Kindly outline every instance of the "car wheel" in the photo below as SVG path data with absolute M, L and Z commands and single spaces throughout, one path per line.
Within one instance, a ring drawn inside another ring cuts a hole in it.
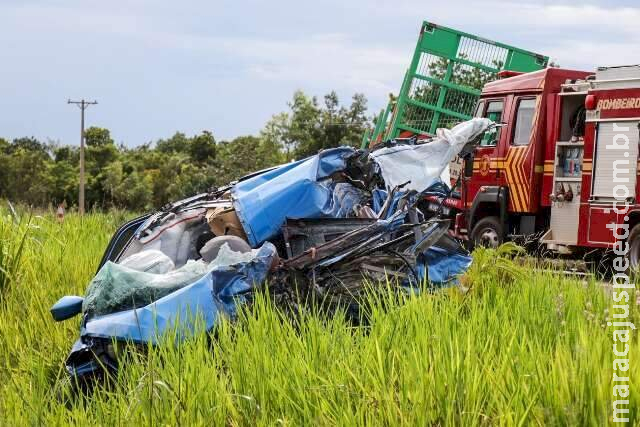
M 496 248 L 503 243 L 503 228 L 498 217 L 493 216 L 489 216 L 478 221 L 473 228 L 470 238 L 473 248 L 480 246 L 490 248 Z
M 627 239 L 629 247 L 628 258 L 631 271 L 640 271 L 640 223 L 634 226 L 631 231 Z

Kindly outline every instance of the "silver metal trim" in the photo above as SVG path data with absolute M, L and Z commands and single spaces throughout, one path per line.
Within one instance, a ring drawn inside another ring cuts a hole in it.
M 588 93 L 588 91 L 581 91 L 579 92 L 562 92 L 558 93 L 559 96 L 563 96 L 580 95 L 587 95 Z
M 640 121 L 640 116 L 636 116 L 638 117 L 623 118 L 619 118 L 599 119 L 601 118 L 595 119 L 588 119 L 584 122 L 592 122 L 590 123 L 599 122 L 610 122 L 631 121 Z

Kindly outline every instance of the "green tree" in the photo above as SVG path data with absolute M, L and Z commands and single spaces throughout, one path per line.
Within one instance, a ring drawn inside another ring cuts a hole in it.
M 295 141 L 290 134 L 291 120 L 288 113 L 283 112 L 272 116 L 270 120 L 264 126 L 260 133 L 260 137 L 262 141 L 262 146 L 264 151 L 263 155 L 269 159 L 268 162 L 274 163 L 280 163 L 284 161 L 291 161 L 295 147 Z
M 174 200 L 179 199 L 207 191 L 212 185 L 215 179 L 211 174 L 207 173 L 206 169 L 191 162 L 184 162 L 179 164 L 179 170 L 174 179 L 168 187 L 168 192 L 169 200 Z
M 17 138 L 13 140 L 11 145 L 9 148 L 10 152 L 24 151 L 36 153 L 46 156 L 47 150 L 45 145 L 33 137 L 25 137 L 21 138 Z
M 47 154 L 39 150 L 35 151 L 24 149 L 22 145 L 21 148 L 13 148 L 11 155 L 6 159 L 4 167 L 5 171 L 3 179 L 6 180 L 6 187 L 3 192 L 4 196 L 14 201 L 21 201 L 30 205 L 43 206 L 47 204 L 49 200 L 49 194 L 47 170 L 47 165 L 50 160 Z
M 108 129 L 97 127 L 91 127 L 85 130 L 86 148 L 85 158 L 86 160 L 85 170 L 86 176 L 86 202 L 88 206 L 105 208 L 113 202 L 104 191 L 104 170 L 119 158 L 119 151 L 112 138 Z
M 286 137 L 295 147 L 295 157 L 300 158 L 315 154 L 321 150 L 343 145 L 358 146 L 365 130 L 372 125 L 366 117 L 367 101 L 363 94 L 354 94 L 350 106 L 341 106 L 337 93 L 333 91 L 324 96 L 324 102 L 321 107 L 315 98 L 310 98 L 298 90 L 289 106 L 291 110 L 288 123 L 289 129 L 283 133 Z
M 290 117 L 290 126 L 288 131 L 289 137 L 295 145 L 295 156 L 299 158 L 317 153 L 322 144 L 321 137 L 321 121 L 320 116 L 321 112 L 315 97 L 309 98 L 301 91 L 296 91 L 291 102 L 288 104 L 291 110 Z
M 67 161 L 56 161 L 48 164 L 46 173 L 49 199 L 48 202 L 54 204 L 65 202 L 68 207 L 76 204 L 78 199 L 79 181 L 78 167 Z
M 6 139 L 0 137 L 0 153 L 9 153 L 9 152 L 11 145 Z
M 86 129 L 85 130 L 85 142 L 88 147 L 96 147 L 109 145 L 113 145 L 115 143 L 111 137 L 109 129 L 92 126 Z
M 206 163 L 215 160 L 216 156 L 216 143 L 212 133 L 208 131 L 203 131 L 202 133 L 191 138 L 189 146 L 189 153 L 193 161 L 200 163 Z
M 372 122 L 368 119 L 366 114 L 367 110 L 367 100 L 364 94 L 357 93 L 353 95 L 349 108 L 343 110 L 341 119 L 345 125 L 343 131 L 339 145 L 347 145 L 355 147 L 359 147 L 364 133 L 367 129 L 371 129 L 373 126 Z
M 157 141 L 156 146 L 159 151 L 163 153 L 187 153 L 189 150 L 189 140 L 184 133 L 176 132 L 173 136 L 167 139 L 161 139 Z
M 350 105 L 341 105 L 335 92 L 327 93 L 321 105 L 316 98 L 297 90 L 289 104 L 289 110 L 272 116 L 258 136 L 242 136 L 227 142 L 217 143 L 212 133 L 208 131 L 189 137 L 179 131 L 169 138 L 131 148 L 115 144 L 108 129 L 94 126 L 86 129 L 86 200 L 89 207 L 104 209 L 114 206 L 136 210 L 145 210 L 161 206 L 171 201 L 209 190 L 212 186 L 221 186 L 252 172 L 316 153 L 320 150 L 341 145 L 357 145 L 365 128 L 370 125 L 366 117 L 366 100 L 363 95 L 355 94 Z M 77 204 L 78 188 L 79 148 L 67 146 L 49 142 L 45 144 L 34 138 L 16 138 L 10 143 L 0 137 L 0 197 L 39 206 L 66 201 L 69 206 Z
M 114 190 L 115 201 L 120 206 L 126 207 L 133 210 L 143 211 L 151 208 L 152 195 L 151 180 L 135 171 L 134 171 L 126 176 L 118 186 Z
M 254 171 L 260 170 L 279 163 L 279 158 L 274 158 L 271 154 L 267 157 L 264 156 L 266 149 L 261 145 L 265 142 L 256 136 L 240 136 L 229 142 L 222 142 L 220 145 L 220 164 L 218 170 L 220 183 L 226 183 L 237 179 Z
M 73 164 L 78 164 L 79 160 L 79 150 L 74 147 L 70 146 L 61 146 L 57 147 L 53 147 L 52 152 L 53 150 L 53 157 L 54 161 L 59 162 L 65 162 Z
M 124 179 L 123 167 L 121 161 L 114 161 L 114 162 L 106 166 L 102 172 L 103 177 L 102 182 L 102 189 L 106 197 L 105 198 L 112 204 L 120 205 L 121 200 L 119 200 L 120 194 L 119 189 Z
M 9 175 L 9 166 L 12 159 L 11 158 L 10 150 L 11 146 L 7 140 L 0 138 L 0 165 L 3 165 L 0 168 L 0 198 L 4 198 L 8 197 Z

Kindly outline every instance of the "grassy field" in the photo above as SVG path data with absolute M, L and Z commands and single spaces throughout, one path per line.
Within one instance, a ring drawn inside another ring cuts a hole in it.
M 26 225 L 25 217 L 18 228 L 4 211 L 0 220 L 0 319 L 0 424 L 7 425 L 345 425 L 370 423 L 374 425 L 600 425 L 610 423 L 612 392 L 612 333 L 606 324 L 612 302 L 600 285 L 517 267 L 494 251 L 475 252 L 473 268 L 464 279 L 465 293 L 456 288 L 433 294 L 375 303 L 370 328 L 351 328 L 340 315 L 329 320 L 307 313 L 294 320 L 287 319 L 263 297 L 234 324 L 222 324 L 212 341 L 201 335 L 178 347 L 165 345 L 150 349 L 146 355 L 133 354 L 110 387 L 98 387 L 89 395 L 72 394 L 62 364 L 78 332 L 78 317 L 59 324 L 52 321 L 48 308 L 63 294 L 83 294 L 112 232 L 125 215 L 91 214 L 82 219 L 70 214 L 63 225 L 55 223 L 52 216 L 32 217 L 20 260 L 15 260 Z M 630 378 L 640 378 L 640 343 L 632 337 Z M 640 408 L 640 394 L 631 392 L 631 407 Z M 633 307 L 632 319 L 640 323 L 638 308 Z

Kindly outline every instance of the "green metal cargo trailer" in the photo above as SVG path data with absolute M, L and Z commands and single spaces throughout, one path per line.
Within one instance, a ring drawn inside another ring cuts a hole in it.
M 425 21 L 421 27 L 419 39 L 409 68 L 406 73 L 398 97 L 391 97 L 387 106 L 379 115 L 372 133 L 363 137 L 363 147 L 379 141 L 395 138 L 406 134 L 433 135 L 438 127 L 448 127 L 472 117 L 477 100 L 485 83 L 496 79 L 500 71 L 531 72 L 547 67 L 548 57 Z

